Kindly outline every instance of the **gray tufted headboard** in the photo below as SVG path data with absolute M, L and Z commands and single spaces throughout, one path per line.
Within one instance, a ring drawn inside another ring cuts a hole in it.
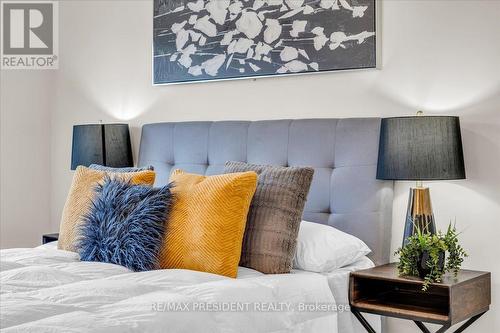
M 353 118 L 351 119 L 320 119 L 245 121 L 189 122 L 147 124 L 143 126 L 141 140 L 138 165 L 142 166 L 152 164 L 157 172 L 156 185 L 167 183 L 170 172 L 177 168 L 200 174 L 215 174 L 222 173 L 226 161 L 242 161 L 257 164 L 268 164 L 286 166 L 311 166 L 316 169 L 303 216 L 305 220 L 332 225 L 365 241 L 372 250 L 371 258 L 378 264 L 389 262 L 390 247 L 393 186 L 392 182 L 376 180 L 376 170 L 380 124 L 380 118 Z

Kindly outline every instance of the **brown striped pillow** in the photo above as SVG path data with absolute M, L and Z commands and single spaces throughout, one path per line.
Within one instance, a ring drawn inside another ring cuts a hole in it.
M 257 165 L 238 162 L 226 162 L 224 173 L 255 171 L 258 175 L 258 181 L 257 188 L 251 203 L 244 235 L 240 265 L 270 274 L 287 273 L 291 271 L 296 246 L 296 242 L 303 210 L 314 172 L 311 167 L 288 167 Z

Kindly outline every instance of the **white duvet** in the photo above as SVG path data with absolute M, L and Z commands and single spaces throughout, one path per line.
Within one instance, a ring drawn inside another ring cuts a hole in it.
M 13 249 L 1 250 L 0 275 L 0 326 L 3 332 L 328 332 L 337 333 L 337 315 L 334 310 L 335 302 L 325 276 L 314 273 L 271 275 L 257 275 L 241 267 L 238 280 L 211 274 L 186 270 L 160 270 L 136 273 L 117 265 L 92 262 L 80 262 L 77 254 L 44 247 L 30 249 Z

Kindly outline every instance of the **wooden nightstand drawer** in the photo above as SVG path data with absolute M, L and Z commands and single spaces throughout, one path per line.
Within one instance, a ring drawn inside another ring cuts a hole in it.
M 365 278 L 353 276 L 350 289 L 351 295 L 351 305 L 365 312 L 375 311 L 388 316 L 399 317 L 411 316 L 419 320 L 437 323 L 443 323 L 449 321 L 450 306 L 449 301 L 450 294 L 448 288 L 432 287 L 426 292 L 422 292 L 420 284 L 401 282 L 395 282 L 387 283 L 387 281 Z
M 471 317 L 471 321 L 467 326 L 489 309 L 491 301 L 491 275 L 487 272 L 461 270 L 456 278 L 452 275 L 446 275 L 441 283 L 432 284 L 426 292 L 422 291 L 422 280 L 411 277 L 399 277 L 395 263 L 355 272 L 350 274 L 349 296 L 350 304 L 353 312 L 359 320 L 364 321 L 359 312 L 364 312 L 412 320 L 424 331 L 422 322 L 441 324 L 444 329 Z

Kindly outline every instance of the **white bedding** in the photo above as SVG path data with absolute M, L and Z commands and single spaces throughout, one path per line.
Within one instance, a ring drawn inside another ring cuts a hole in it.
M 123 267 L 110 264 L 91 262 L 80 262 L 77 253 L 56 250 L 53 245 L 31 249 L 9 249 L 0 251 L 0 320 L 2 332 L 201 332 L 337 332 L 337 312 L 327 310 L 336 305 L 326 277 L 322 274 L 303 272 L 299 274 L 265 275 L 248 269 L 240 268 L 238 280 L 211 274 L 186 270 L 162 270 L 134 273 Z M 314 303 L 328 307 L 313 311 L 304 309 L 304 305 L 311 307 Z M 217 311 L 216 307 L 226 307 L 226 311 Z
M 365 332 L 365 330 L 350 311 L 349 305 L 348 294 L 349 276 L 350 272 L 374 267 L 373 263 L 368 257 L 364 256 L 351 264 L 342 268 L 336 269 L 330 272 L 322 273 L 317 273 L 326 277 L 328 281 L 328 284 L 336 302 L 337 310 L 337 325 L 339 333 L 356 333 Z M 251 269 L 239 267 L 238 278 L 243 278 L 259 276 L 264 274 Z M 381 320 L 380 316 L 364 314 L 365 317 L 372 326 L 377 332 L 381 330 Z M 303 270 L 302 270 L 294 269 L 290 274 L 312 274 Z
M 327 277 L 329 285 L 336 302 L 339 309 L 338 314 L 338 333 L 351 333 L 366 332 L 359 322 L 349 310 L 346 310 L 349 305 L 348 295 L 349 277 L 350 272 L 374 267 L 373 261 L 366 257 L 362 257 L 362 258 L 347 266 L 327 273 L 321 273 Z M 366 314 L 362 314 L 377 332 L 381 332 L 381 320 L 380 316 Z M 343 308 L 346 311 L 342 311 Z

